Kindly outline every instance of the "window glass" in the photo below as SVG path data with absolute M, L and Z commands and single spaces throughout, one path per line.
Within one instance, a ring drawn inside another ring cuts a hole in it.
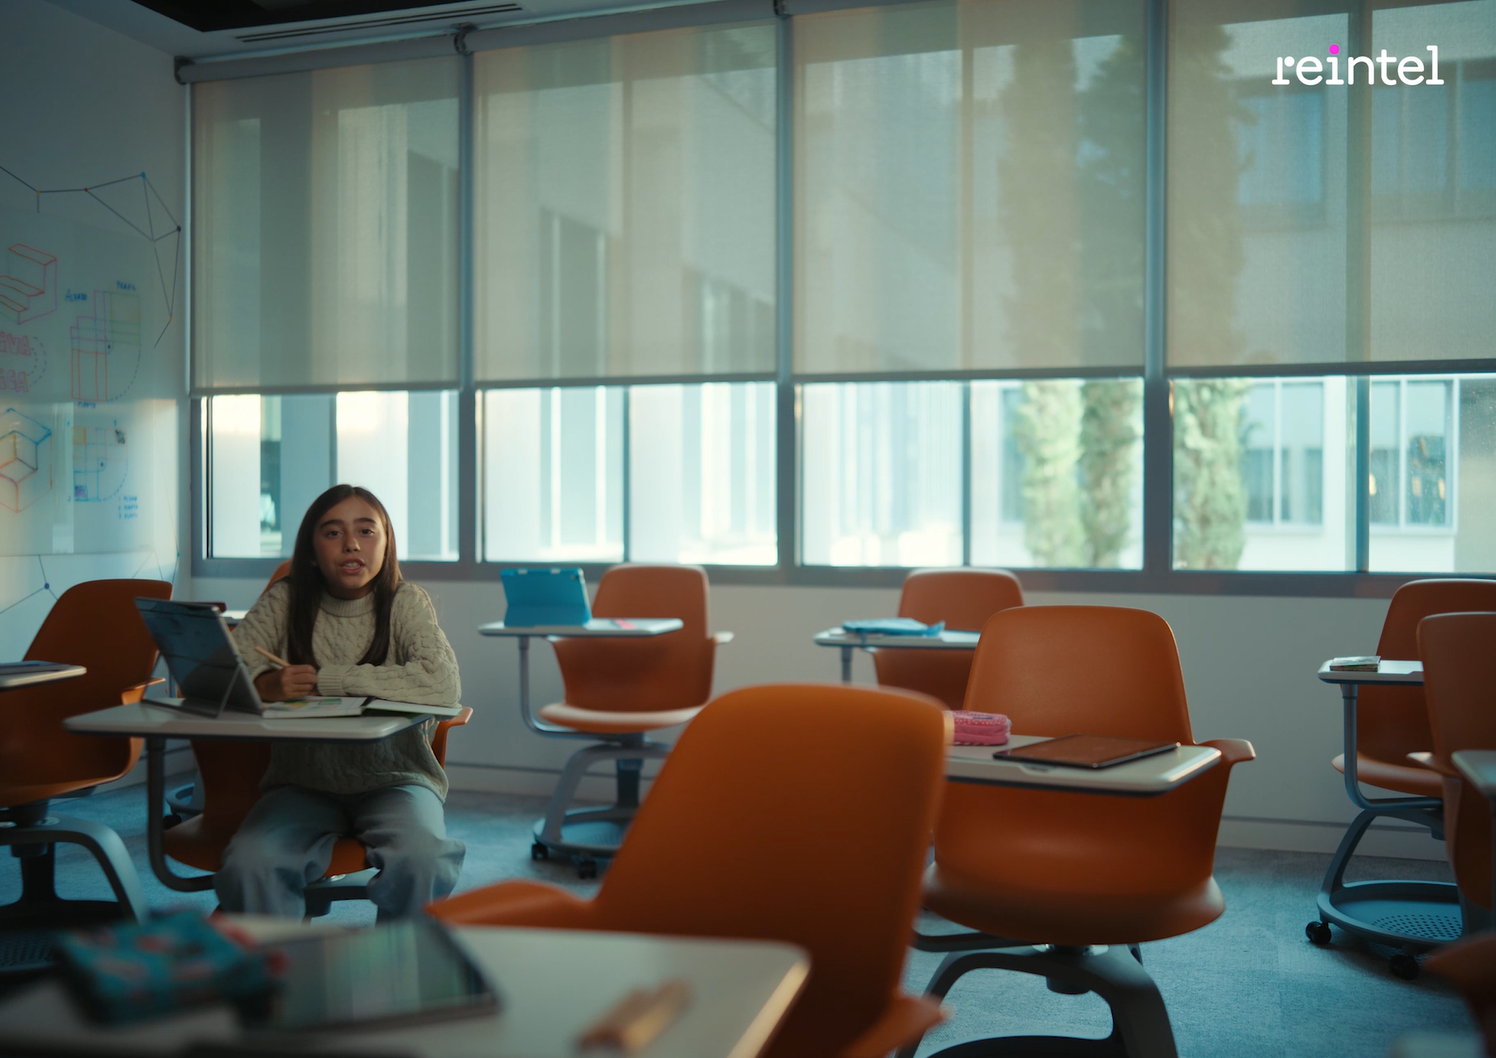
M 1142 384 L 1137 378 L 1092 380 L 976 381 L 971 383 L 971 561 L 977 565 L 1041 567 L 1141 568 Z
M 387 507 L 401 560 L 454 561 L 457 556 L 457 394 L 451 390 L 270 396 L 248 395 L 217 396 L 206 400 L 208 436 L 208 552 L 210 557 L 289 557 L 301 519 L 313 499 L 336 482 L 367 487 Z
M 483 516 L 484 558 L 489 561 L 618 561 L 624 558 L 623 507 L 624 392 L 620 387 L 584 387 L 491 390 L 483 393 Z
M 1319 379 L 1176 379 L 1172 385 L 1175 484 L 1173 537 L 1175 568 L 1257 570 L 1342 570 L 1354 567 L 1354 503 L 1347 500 L 1355 460 L 1351 408 L 1355 383 L 1339 376 Z
M 961 437 L 962 405 L 961 384 L 953 382 L 809 384 L 801 387 L 801 461 L 802 561 L 808 565 L 875 566 L 953 566 L 962 564 L 961 494 L 962 470 Z
M 648 561 L 770 566 L 779 560 L 776 543 L 775 388 L 772 383 L 719 384 L 639 386 L 629 390 L 630 466 L 630 559 Z

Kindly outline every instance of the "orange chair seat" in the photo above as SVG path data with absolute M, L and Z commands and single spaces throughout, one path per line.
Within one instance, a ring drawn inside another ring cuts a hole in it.
M 1361 753 L 1357 755 L 1358 779 L 1365 784 L 1379 788 L 1419 796 L 1438 798 L 1444 796 L 1440 773 L 1430 769 L 1393 763 L 1376 759 Z M 1341 754 L 1332 759 L 1332 766 L 1343 774 L 1345 770 L 1345 755 Z
M 1143 943 L 1178 936 L 1211 923 L 1225 911 L 1224 899 L 1213 878 L 1192 879 L 1188 889 L 1166 893 L 1117 891 L 1104 863 L 1098 863 L 1092 879 L 1076 877 L 1076 887 L 1032 884 L 1038 881 L 1055 881 L 1050 871 L 1028 876 L 1017 863 L 1010 877 L 999 881 L 990 875 L 968 881 L 935 863 L 926 872 L 923 904 L 930 910 L 951 921 L 997 936 L 1025 942 L 1074 945 Z
M 562 702 L 544 706 L 540 711 L 540 717 L 549 722 L 581 731 L 600 734 L 645 732 L 685 724 L 695 718 L 703 706 L 653 711 L 621 711 L 588 709 Z
M 208 820 L 200 814 L 168 830 L 163 835 L 163 847 L 166 854 L 176 861 L 204 871 L 216 872 L 221 868 L 222 855 L 238 826 L 238 820 L 230 820 L 231 826 L 224 827 L 221 821 Z M 352 837 L 341 837 L 335 844 L 331 861 L 323 877 L 359 872 L 368 868 L 365 846 Z

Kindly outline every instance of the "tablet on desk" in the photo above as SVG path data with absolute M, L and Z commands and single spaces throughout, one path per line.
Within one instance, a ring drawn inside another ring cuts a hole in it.
M 998 760 L 1010 759 L 1023 762 L 1095 769 L 1108 767 L 1169 751 L 1178 747 L 1180 743 L 1080 734 L 1074 734 L 1010 749 L 997 750 L 993 755 Z
M 493 1013 L 500 1008 L 497 993 L 476 964 L 444 927 L 429 919 L 414 919 L 343 934 L 299 939 L 265 946 L 283 955 L 283 968 L 274 992 L 264 1000 L 241 1006 L 241 1017 L 247 1029 L 275 1031 L 298 1031 L 423 1021 Z

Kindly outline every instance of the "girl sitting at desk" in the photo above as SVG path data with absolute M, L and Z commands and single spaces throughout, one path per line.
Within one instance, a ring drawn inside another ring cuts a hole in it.
M 229 844 L 213 884 L 223 911 L 304 916 L 304 887 L 324 875 L 339 836 L 353 836 L 366 846 L 369 863 L 380 870 L 367 888 L 381 920 L 412 914 L 453 890 L 466 852 L 463 843 L 446 837 L 443 806 L 449 783 L 429 744 L 438 721 L 432 720 L 375 743 L 274 742 L 260 797 Z M 456 705 L 460 697 L 458 665 L 425 591 L 401 579 L 390 518 L 380 501 L 364 488 L 337 484 L 313 501 L 297 532 L 289 575 L 266 590 L 233 632 L 262 700 L 281 701 L 309 695 L 366 696 L 424 704 Z M 263 657 L 262 650 L 291 662 L 284 668 Z

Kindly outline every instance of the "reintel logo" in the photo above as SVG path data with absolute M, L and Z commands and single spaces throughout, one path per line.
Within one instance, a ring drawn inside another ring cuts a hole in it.
M 1300 84 L 1311 86 L 1322 83 L 1329 85 L 1355 84 L 1355 72 L 1358 64 L 1365 64 L 1365 84 L 1377 84 L 1375 66 L 1381 66 L 1381 83 L 1388 86 L 1425 84 L 1440 85 L 1445 83 L 1439 76 L 1438 46 L 1429 45 L 1425 49 L 1432 54 L 1427 78 L 1423 59 L 1416 56 L 1397 57 L 1389 55 L 1384 47 L 1377 59 L 1367 56 L 1347 56 L 1346 79 L 1340 79 L 1339 46 L 1331 43 L 1324 63 L 1314 55 L 1297 59 L 1291 56 L 1277 58 L 1277 77 L 1270 82 L 1275 85 L 1287 85 L 1292 83 L 1285 75 L 1284 66 L 1294 67 L 1294 73 Z M 1396 80 L 1389 74 L 1389 66 L 1396 64 Z M 1323 77 L 1326 62 L 1329 67 L 1329 77 Z

